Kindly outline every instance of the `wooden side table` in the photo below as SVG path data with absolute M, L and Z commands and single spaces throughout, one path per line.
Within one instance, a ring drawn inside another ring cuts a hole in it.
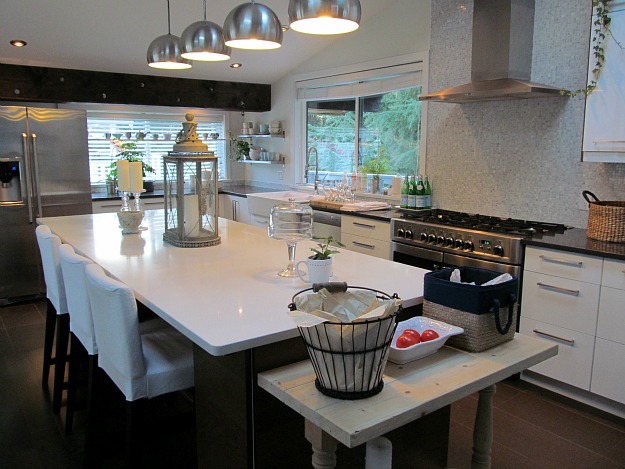
M 479 400 L 474 430 L 474 447 L 472 465 L 474 469 L 490 468 L 492 436 L 492 400 L 497 382 L 526 369 L 557 354 L 557 345 L 543 340 L 517 334 L 513 340 L 480 353 L 471 353 L 445 346 L 434 355 L 403 365 L 398 365 L 388 362 L 384 377 L 385 388 L 377 396 L 353 401 L 335 399 L 322 394 L 314 387 L 315 375 L 309 359 L 258 374 L 258 385 L 303 416 L 306 420 L 305 435 L 313 448 L 312 465 L 316 468 L 330 469 L 336 466 L 335 450 L 338 442 L 352 448 L 391 431 L 467 396 L 479 391 Z

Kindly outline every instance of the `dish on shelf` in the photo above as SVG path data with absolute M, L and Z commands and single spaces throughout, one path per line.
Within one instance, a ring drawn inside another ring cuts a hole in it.
M 465 329 L 436 320 L 420 316 L 398 323 L 389 351 L 389 356 L 388 360 L 397 364 L 404 364 L 418 359 L 423 358 L 436 352 L 443 346 L 449 337 L 463 333 Z M 406 348 L 396 348 L 395 345 L 398 339 L 406 329 L 413 329 L 417 331 L 421 334 L 424 330 L 430 329 L 435 331 L 439 334 L 438 338 L 430 341 L 418 343 Z

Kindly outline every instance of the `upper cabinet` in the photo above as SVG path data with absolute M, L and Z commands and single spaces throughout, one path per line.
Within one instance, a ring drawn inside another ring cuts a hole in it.
M 583 141 L 583 161 L 594 162 L 625 162 L 625 12 L 625 2 L 613 2 L 617 4 L 610 14 L 611 19 L 610 28 L 603 43 L 605 54 L 605 62 L 595 90 L 587 96 Z M 593 52 L 594 43 L 591 36 L 589 67 L 589 77 L 596 62 Z M 593 30 L 596 17 L 593 15 Z

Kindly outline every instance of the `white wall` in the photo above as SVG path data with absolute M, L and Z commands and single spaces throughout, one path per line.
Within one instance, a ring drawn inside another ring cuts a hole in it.
M 440 208 L 493 215 L 563 223 L 578 227 L 586 227 L 588 212 L 578 209 L 582 190 L 589 189 L 605 200 L 625 200 L 625 164 L 581 163 L 584 95 L 573 98 L 557 98 L 465 104 L 427 103 L 427 171 L 434 185 L 434 204 Z M 536 0 L 536 7 L 532 72 L 532 81 L 569 89 L 577 89 L 585 86 L 591 17 L 591 2 L 587 0 Z M 470 81 L 471 37 L 473 0 L 464 1 L 467 10 L 458 9 L 458 0 L 434 0 L 432 7 L 432 28 L 429 85 L 431 91 Z
M 268 123 L 273 120 L 280 120 L 286 132 L 286 140 L 280 141 L 263 139 L 262 144 L 271 150 L 287 154 L 284 168 L 280 165 L 245 165 L 247 170 L 244 176 L 248 183 L 268 185 L 279 184 L 293 185 L 297 180 L 294 158 L 302 157 L 304 150 L 298 145 L 299 139 L 292 138 L 302 130 L 296 127 L 296 114 L 298 110 L 294 77 L 298 75 L 319 73 L 322 77 L 324 71 L 352 64 L 356 64 L 429 50 L 430 36 L 430 0 L 398 0 L 376 17 L 362 24 L 358 30 L 335 41 L 331 47 L 313 58 L 272 85 L 272 111 L 263 114 L 246 113 L 245 120 Z M 231 128 L 236 129 L 239 118 L 232 113 L 231 118 Z M 278 178 L 278 172 L 284 170 L 283 180 Z M 234 179 L 241 176 L 238 167 Z

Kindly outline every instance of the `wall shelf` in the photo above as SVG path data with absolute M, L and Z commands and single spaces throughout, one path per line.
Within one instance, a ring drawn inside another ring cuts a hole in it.
M 265 134 L 242 134 L 238 135 L 238 138 L 285 138 L 285 133 L 283 130 L 282 132 L 273 134 L 269 133 Z
M 272 161 L 252 160 L 238 160 L 237 162 L 241 163 L 258 164 L 279 164 L 283 165 L 285 164 L 285 160 L 276 161 Z

